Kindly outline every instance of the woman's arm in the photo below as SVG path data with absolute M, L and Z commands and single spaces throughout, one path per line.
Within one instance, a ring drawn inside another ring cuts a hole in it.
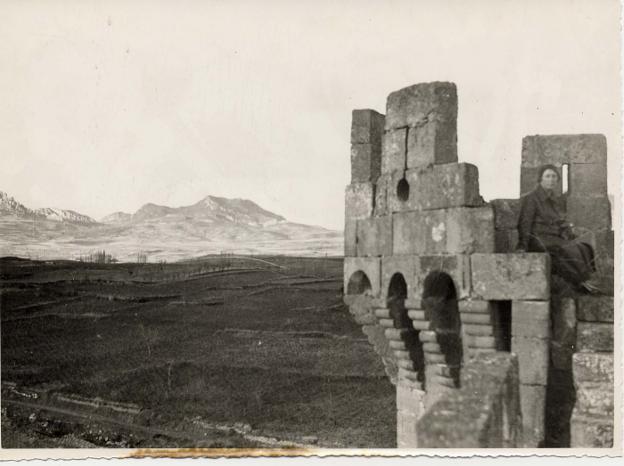
M 533 224 L 537 210 L 535 198 L 531 195 L 528 195 L 522 198 L 521 203 L 518 224 L 519 241 L 516 250 L 527 251 L 530 236 L 532 232 Z

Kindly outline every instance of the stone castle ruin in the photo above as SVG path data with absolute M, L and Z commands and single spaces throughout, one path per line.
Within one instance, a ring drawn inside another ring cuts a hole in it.
M 523 139 L 521 170 L 521 195 L 536 186 L 537 167 L 548 162 L 560 168 L 567 183 L 567 215 L 574 224 L 587 229 L 597 252 L 597 267 L 606 296 L 580 296 L 566 291 L 561 279 L 551 275 L 549 254 L 516 252 L 519 200 L 504 199 L 485 202 L 479 192 L 478 167 L 457 161 L 457 91 L 453 83 L 438 82 L 413 85 L 388 95 L 386 116 L 371 110 L 354 110 L 351 133 L 351 184 L 346 187 L 344 280 L 345 302 L 382 359 L 391 382 L 396 385 L 397 446 L 405 448 L 454 447 L 612 447 L 613 441 L 613 246 L 606 172 L 606 138 L 601 135 L 528 136 Z

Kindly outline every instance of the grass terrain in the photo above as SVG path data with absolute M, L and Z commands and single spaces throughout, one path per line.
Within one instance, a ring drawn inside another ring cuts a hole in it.
M 178 264 L 100 265 L 69 262 L 37 262 L 6 258 L 0 260 L 0 314 L 2 321 L 2 446 L 112 446 L 153 447 L 278 445 L 282 441 L 325 447 L 395 447 L 395 391 L 385 376 L 383 366 L 342 303 L 342 259 L 325 258 L 261 257 L 254 260 L 232 259 L 225 265 L 218 256 Z

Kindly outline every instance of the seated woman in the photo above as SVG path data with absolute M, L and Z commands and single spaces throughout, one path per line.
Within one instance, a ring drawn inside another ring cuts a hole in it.
M 520 211 L 518 224 L 519 240 L 517 251 L 534 252 L 547 252 L 551 255 L 552 272 L 560 277 L 580 291 L 591 293 L 599 293 L 599 289 L 589 281 L 591 274 L 595 271 L 594 264 L 594 252 L 591 245 L 576 238 L 572 230 L 572 226 L 566 221 L 561 204 L 562 200 L 555 195 L 554 190 L 560 178 L 557 168 L 552 165 L 544 165 L 539 169 L 538 184 L 537 188 L 521 198 Z

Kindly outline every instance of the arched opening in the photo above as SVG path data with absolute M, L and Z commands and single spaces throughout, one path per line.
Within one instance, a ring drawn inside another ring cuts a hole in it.
M 457 295 L 455 286 L 451 277 L 443 272 L 436 271 L 429 273 L 424 282 L 424 290 L 422 300 L 426 318 L 431 322 L 431 327 L 436 333 L 441 350 L 444 355 L 452 377 L 456 386 L 459 386 L 459 371 L 463 356 L 461 336 L 461 322 L 457 302 Z
M 397 186 L 397 190 L 396 192 L 398 199 L 404 202 L 408 200 L 410 192 L 410 186 L 408 182 L 404 176 L 398 183 Z
M 424 381 L 424 355 L 422 345 L 418 337 L 418 331 L 413 328 L 412 322 L 408 315 L 405 305 L 405 301 L 407 297 L 407 283 L 401 273 L 395 273 L 391 278 L 388 289 L 387 300 L 386 304 L 395 327 L 408 330 L 402 339 L 409 354 L 411 360 L 418 375 L 418 379 L 420 382 Z
M 372 287 L 369 279 L 365 273 L 361 271 L 356 271 L 350 278 L 347 287 L 347 295 L 353 295 L 370 294 Z

